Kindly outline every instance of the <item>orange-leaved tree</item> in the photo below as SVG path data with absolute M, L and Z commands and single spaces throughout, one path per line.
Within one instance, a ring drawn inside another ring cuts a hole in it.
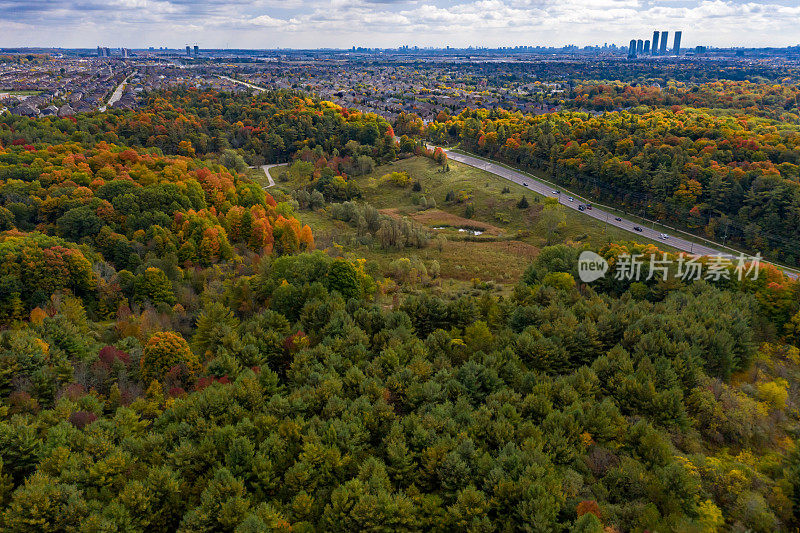
M 201 368 L 197 357 L 191 350 L 186 340 L 178 333 L 166 331 L 153 334 L 145 346 L 143 356 L 141 360 L 141 372 L 143 383 L 155 379 L 160 379 L 175 366 L 183 365 L 191 376 Z

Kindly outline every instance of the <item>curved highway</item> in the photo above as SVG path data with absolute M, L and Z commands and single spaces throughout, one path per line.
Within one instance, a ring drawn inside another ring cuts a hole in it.
M 721 256 L 733 260 L 735 265 L 737 257 L 729 252 L 703 244 L 699 244 L 674 235 L 669 235 L 667 239 L 662 239 L 662 233 L 643 224 L 630 221 L 617 214 L 609 212 L 597 207 L 580 211 L 579 206 L 586 203 L 581 199 L 575 196 L 573 201 L 569 201 L 570 193 L 552 185 L 516 171 L 499 164 L 476 157 L 459 153 L 443 148 L 449 159 L 484 170 L 503 178 L 526 187 L 532 191 L 544 196 L 558 199 L 561 205 L 580 212 L 608 224 L 657 242 L 662 242 L 667 245 L 690 254 L 705 256 Z M 787 271 L 778 266 L 788 276 L 793 279 L 799 278 L 796 273 Z M 638 232 L 635 227 L 641 228 Z

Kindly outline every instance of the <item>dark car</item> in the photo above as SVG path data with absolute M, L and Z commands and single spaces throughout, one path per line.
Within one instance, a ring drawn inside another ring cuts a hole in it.
M 633 229 L 638 232 L 642 232 L 643 231 L 641 227 L 639 226 L 634 226 Z
M 582 204 L 581 203 L 578 207 L 580 211 L 584 211 L 586 208 L 586 206 Z
M 622 221 L 622 218 L 620 217 L 615 217 L 615 221 Z

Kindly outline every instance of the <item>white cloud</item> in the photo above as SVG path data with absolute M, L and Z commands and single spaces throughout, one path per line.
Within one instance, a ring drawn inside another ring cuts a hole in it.
M 370 46 L 395 46 L 401 44 L 446 45 L 586 44 L 608 42 L 624 43 L 633 36 L 648 37 L 654 29 L 684 29 L 684 44 L 739 45 L 776 45 L 799 44 L 796 22 L 800 17 L 800 7 L 795 0 L 767 0 L 763 2 L 743 0 L 472 0 L 456 3 L 446 0 L 199 0 L 82 0 L 76 3 L 41 0 L 0 0 L 0 20 L 4 20 L 0 46 L 42 45 L 91 46 L 98 44 L 135 47 L 153 44 L 178 46 L 191 41 L 206 47 L 298 47 L 363 45 Z M 269 43 L 263 32 L 269 28 Z
M 249 24 L 254 26 L 275 28 L 279 28 L 286 25 L 287 21 L 282 20 L 271 17 L 268 15 L 262 15 L 249 20 Z

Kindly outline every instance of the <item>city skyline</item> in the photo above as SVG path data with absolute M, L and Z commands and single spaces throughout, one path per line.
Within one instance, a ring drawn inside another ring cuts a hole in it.
M 745 1 L 741 0 L 522 0 L 479 0 L 459 3 L 440 0 L 334 0 L 323 2 L 302 0 L 242 2 L 167 0 L 148 1 L 118 0 L 107 3 L 94 0 L 58 4 L 9 0 L 0 4 L 0 19 L 4 20 L 0 47 L 42 47 L 93 48 L 99 43 L 127 48 L 166 47 L 181 49 L 187 44 L 210 48 L 348 48 L 355 46 L 390 48 L 408 44 L 424 47 L 506 46 L 623 45 L 631 34 L 644 39 L 656 28 L 682 27 L 688 36 L 681 46 L 685 49 L 698 45 L 719 46 L 788 46 L 800 44 L 793 21 L 800 17 L 800 6 L 790 0 Z M 741 27 L 751 30 L 743 42 Z

